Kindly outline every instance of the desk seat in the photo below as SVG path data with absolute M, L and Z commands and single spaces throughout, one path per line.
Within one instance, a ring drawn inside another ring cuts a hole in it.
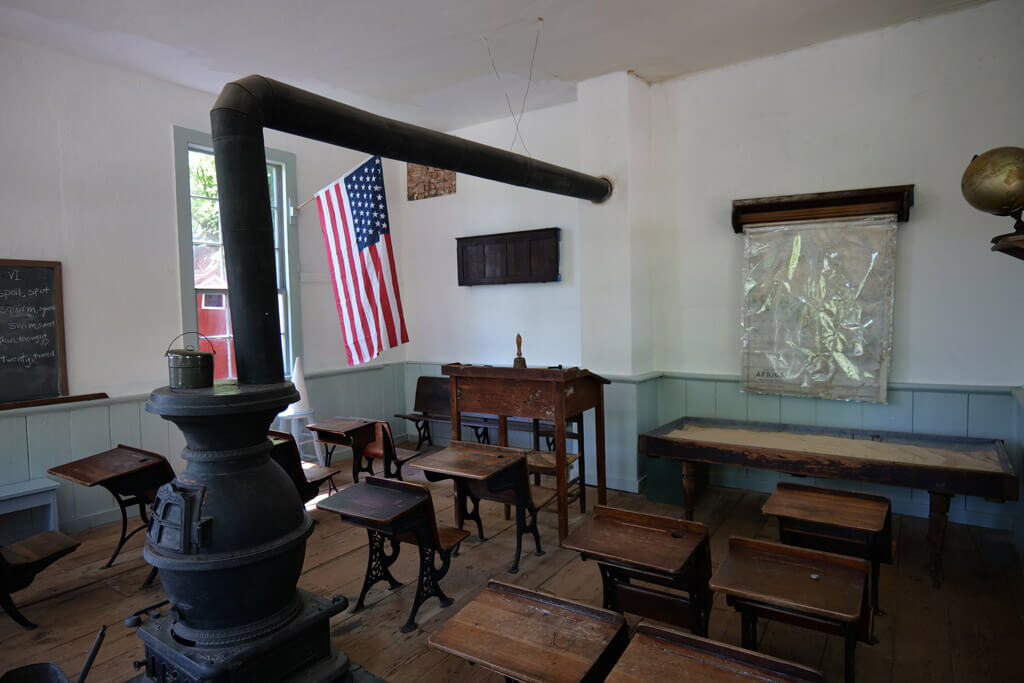
M 46 531 L 10 545 L 0 548 L 0 606 L 18 623 L 28 630 L 37 627 L 19 612 L 12 601 L 11 594 L 27 587 L 32 583 L 36 575 L 59 559 L 76 550 L 81 545 L 77 539 L 56 531 Z
M 446 552 L 450 552 L 469 536 L 470 532 L 466 530 L 448 526 L 437 526 L 437 533 L 440 549 Z

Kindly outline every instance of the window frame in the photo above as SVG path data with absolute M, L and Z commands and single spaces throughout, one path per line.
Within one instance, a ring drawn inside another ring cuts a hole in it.
M 295 208 L 297 192 L 296 156 L 292 153 L 265 147 L 266 163 L 278 166 L 283 176 L 281 187 L 282 196 L 277 198 L 277 222 L 283 238 L 279 252 L 278 267 L 285 266 L 283 270 L 286 307 L 284 318 L 287 328 L 283 331 L 287 347 L 283 361 L 285 374 L 289 379 L 295 358 L 302 355 L 302 328 L 298 228 L 297 212 Z M 190 150 L 213 153 L 212 135 L 174 125 L 175 196 L 177 212 L 179 277 L 183 332 L 193 332 L 199 329 L 194 275 L 190 179 L 188 154 Z M 215 293 L 222 290 L 209 290 Z

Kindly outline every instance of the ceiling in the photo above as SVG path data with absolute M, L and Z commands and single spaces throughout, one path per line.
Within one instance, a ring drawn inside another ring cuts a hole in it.
M 168 81 L 216 93 L 226 81 L 251 73 L 260 73 L 378 113 L 444 130 L 505 116 L 522 109 L 537 32 L 540 28 L 526 111 L 574 99 L 577 81 L 615 71 L 631 70 L 647 81 L 653 82 L 795 49 L 835 38 L 897 24 L 981 2 L 974 0 L 278 0 L 0 0 L 0 35 L 51 47 L 88 59 L 133 69 Z

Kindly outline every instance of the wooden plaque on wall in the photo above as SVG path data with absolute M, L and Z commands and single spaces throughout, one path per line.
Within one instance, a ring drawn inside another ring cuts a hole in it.
M 559 281 L 559 227 L 457 238 L 458 274 L 459 286 Z

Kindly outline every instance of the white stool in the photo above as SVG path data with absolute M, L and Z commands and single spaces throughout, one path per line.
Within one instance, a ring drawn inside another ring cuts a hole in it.
M 313 444 L 313 452 L 311 457 L 316 458 L 319 463 L 319 456 L 316 446 L 316 439 L 312 432 L 304 428 L 313 422 L 313 411 L 307 411 L 305 412 L 298 412 L 291 414 L 279 414 L 277 418 L 280 422 L 280 431 L 284 431 L 289 433 L 293 436 L 300 454 L 304 457 L 308 456 L 304 450 L 304 444 Z

